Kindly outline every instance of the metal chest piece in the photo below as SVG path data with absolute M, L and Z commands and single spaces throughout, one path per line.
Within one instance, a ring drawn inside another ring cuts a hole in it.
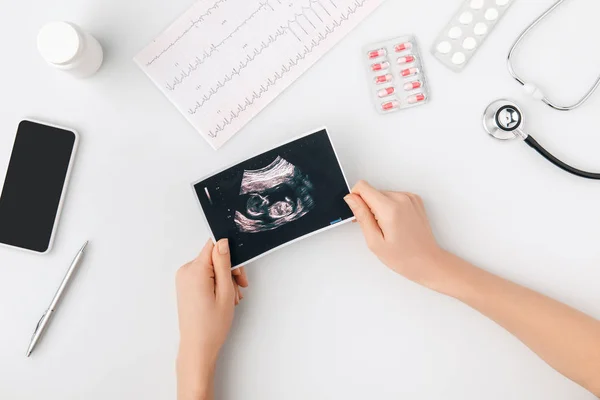
M 483 121 L 484 128 L 486 132 L 495 138 L 501 140 L 510 140 L 523 136 L 521 128 L 523 124 L 523 115 L 519 107 L 513 102 L 506 100 L 497 100 L 489 105 L 484 112 Z

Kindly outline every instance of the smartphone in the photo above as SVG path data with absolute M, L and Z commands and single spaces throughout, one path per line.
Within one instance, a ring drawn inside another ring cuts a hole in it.
M 0 199 L 0 244 L 16 247 L 38 253 L 47 253 L 51 249 L 78 142 L 78 134 L 73 130 L 33 120 L 24 120 L 19 124 Z

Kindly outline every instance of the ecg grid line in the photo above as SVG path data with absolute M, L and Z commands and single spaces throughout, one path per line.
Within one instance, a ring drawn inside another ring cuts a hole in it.
M 304 0 L 302 6 L 298 0 L 261 0 L 247 14 L 236 21 L 235 27 L 225 32 L 218 24 L 225 28 L 230 16 L 240 16 L 235 1 L 247 5 L 243 0 L 218 0 L 201 14 L 190 18 L 184 16 L 169 30 L 180 31 L 174 34 L 167 30 L 163 36 L 169 44 L 158 46 L 158 39 L 135 58 L 136 62 L 158 86 L 157 78 L 178 66 L 177 58 L 185 55 L 181 48 L 192 50 L 197 37 L 207 38 L 221 32 L 223 36 L 211 42 L 194 58 L 174 76 L 163 81 L 162 90 L 181 111 L 186 113 L 190 122 L 203 134 L 220 146 L 259 112 L 241 118 L 251 107 L 257 105 L 259 111 L 315 62 L 330 48 L 365 17 L 386 0 Z M 226 112 L 228 97 L 237 96 L 230 90 L 213 105 L 209 106 L 213 98 L 224 88 L 237 79 L 241 79 L 237 87 L 246 88 L 241 101 L 230 99 L 230 110 Z M 219 79 L 216 75 L 225 60 L 231 66 Z M 231 59 L 235 49 L 243 44 L 239 60 Z M 248 46 L 247 37 L 254 47 L 248 52 L 243 50 Z M 192 106 L 183 106 L 186 98 L 194 102 Z M 243 121 L 233 129 L 227 129 L 239 119 Z M 290 16 L 287 8 L 293 5 L 295 9 Z M 289 76 L 293 77 L 281 86 L 281 81 Z M 245 71 L 256 62 L 256 68 L 252 68 L 252 72 Z M 328 41 L 338 30 L 342 33 Z M 332 45 L 319 50 L 325 42 Z M 272 92 L 266 101 L 259 101 Z M 346 24 L 351 20 L 356 20 L 356 24 Z M 220 6 L 229 1 L 226 9 Z M 183 91 L 174 97 L 170 94 Z M 205 89 L 205 83 L 209 83 L 214 82 Z M 219 53 L 218 61 L 212 60 Z M 235 13 L 228 12 L 233 6 Z M 277 17 L 285 19 L 278 23 Z M 310 57 L 311 62 L 302 62 Z M 255 89 L 249 86 L 255 82 Z M 274 26 L 268 24 L 274 22 Z
M 206 12 L 202 14 L 196 19 L 191 21 L 190 26 L 186 29 L 171 43 L 154 57 L 146 63 L 146 66 L 150 66 L 159 59 L 166 53 L 170 50 L 182 39 L 194 28 L 205 20 L 206 17 L 212 15 L 212 12 L 218 9 L 222 3 L 224 3 L 229 0 L 217 0 L 214 5 L 209 8 Z
M 179 76 L 172 79 L 172 82 L 165 85 L 168 90 L 173 91 L 195 72 L 205 62 L 222 46 L 259 13 L 268 7 L 273 11 L 275 10 L 268 0 L 260 4 L 258 8 L 254 11 L 240 24 L 221 41 L 217 45 L 212 44 L 207 52 L 206 49 L 201 57 L 196 57 L 193 64 L 189 63 L 187 71 L 182 70 Z M 260 50 L 255 50 L 254 56 L 247 56 L 246 63 L 240 62 L 240 70 L 246 67 L 248 63 L 252 61 L 280 37 L 290 31 L 300 43 L 302 40 L 292 28 L 293 23 L 297 25 L 303 30 L 304 34 L 308 35 L 308 33 L 300 23 L 300 18 L 303 18 L 310 23 L 313 29 L 317 29 L 303 11 L 311 11 L 322 23 L 323 20 L 313 7 L 318 4 L 328 16 L 332 16 L 322 4 L 320 0 L 309 0 L 308 5 L 301 8 L 303 12 L 299 14 L 295 14 L 293 20 L 288 20 L 286 25 L 282 25 L 276 30 L 274 35 L 270 35 L 266 44 L 263 40 Z M 224 82 L 231 80 L 232 76 L 240 72 L 234 68 L 230 77 L 224 77 Z M 333 7 L 338 8 L 333 0 L 329 0 Z M 167 52 L 171 45 L 165 49 Z M 282 0 L 277 0 L 280 5 Z M 216 85 L 219 88 L 223 86 Z
M 167 85 L 167 89 L 172 91 L 176 89 L 177 85 L 179 85 L 203 64 L 206 60 L 210 58 L 214 52 L 218 50 L 222 46 L 259 13 L 268 6 L 273 10 L 274 10 L 269 1 L 260 4 L 258 8 L 253 12 L 221 41 L 217 44 L 211 46 L 208 52 L 205 49 L 202 58 L 196 57 L 194 65 L 189 64 L 187 72 L 182 71 L 180 77 L 173 78 L 173 83 Z
M 238 109 L 230 112 L 230 116 L 223 118 L 222 122 L 216 125 L 214 129 L 207 132 L 210 137 L 214 138 L 251 106 L 266 93 L 270 90 L 271 87 L 276 85 L 278 81 L 291 71 L 303 60 L 317 47 L 348 20 L 361 7 L 369 0 L 355 0 L 354 7 L 349 6 L 347 12 L 342 14 L 339 21 L 335 21 L 331 27 L 327 26 L 325 34 L 320 33 L 318 39 L 313 39 L 310 46 L 305 46 L 302 52 L 297 53 L 296 58 L 285 65 L 270 78 L 258 88 L 258 93 L 255 89 L 251 98 L 246 97 L 244 105 L 238 104 Z M 194 108 L 187 111 L 191 114 L 195 114 L 202 105 L 198 102 Z

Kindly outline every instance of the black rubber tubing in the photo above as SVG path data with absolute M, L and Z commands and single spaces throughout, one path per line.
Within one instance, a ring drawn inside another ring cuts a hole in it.
M 525 140 L 525 142 L 542 156 L 553 164 L 565 171 L 577 176 L 589 179 L 596 180 L 600 180 L 600 173 L 593 173 L 585 171 L 580 170 L 569 165 L 563 162 L 554 156 L 549 152 L 535 140 L 532 136 L 528 136 Z

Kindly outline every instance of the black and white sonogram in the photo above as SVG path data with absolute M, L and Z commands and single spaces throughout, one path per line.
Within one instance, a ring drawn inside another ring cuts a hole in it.
M 342 198 L 349 193 L 349 188 L 326 130 L 320 130 L 245 161 L 194 184 L 196 194 L 215 239 L 228 238 L 230 242 L 232 261 L 234 267 L 248 262 L 287 243 L 353 218 L 352 213 Z
M 314 208 L 314 200 L 311 194 L 313 187 L 309 179 L 295 166 L 279 156 L 267 167 L 256 170 L 244 170 L 239 195 L 247 199 L 246 206 L 243 210 L 236 210 L 234 221 L 239 232 L 255 233 L 273 230 L 302 217 Z

